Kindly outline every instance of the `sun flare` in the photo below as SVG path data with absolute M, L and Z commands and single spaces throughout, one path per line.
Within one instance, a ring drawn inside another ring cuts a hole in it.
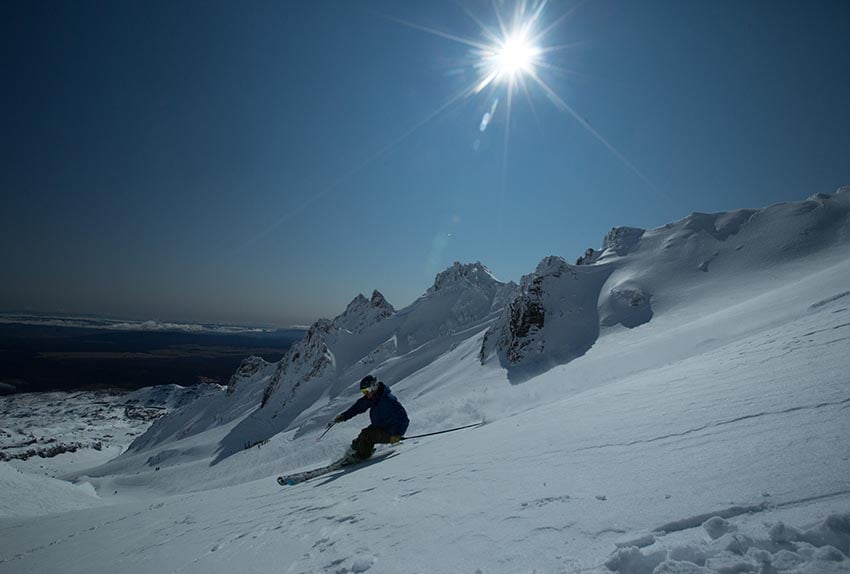
M 502 111 L 505 140 L 503 151 L 503 165 L 507 165 L 512 110 L 517 96 L 523 93 L 533 113 L 537 116 L 533 100 L 535 94 L 543 96 L 559 110 L 574 118 L 577 123 L 652 189 L 656 189 L 651 181 L 563 98 L 549 82 L 547 75 L 562 79 L 573 74 L 572 70 L 552 62 L 555 56 L 579 46 L 582 42 L 553 44 L 554 30 L 587 1 L 578 0 L 558 17 L 548 18 L 544 13 L 550 0 L 493 0 L 492 4 L 496 25 L 488 24 L 459 2 L 461 8 L 478 27 L 482 38 L 472 38 L 391 17 L 396 22 L 468 47 L 468 56 L 460 61 L 459 68 L 471 65 L 476 74 L 473 82 L 451 97 L 404 135 L 402 139 L 459 101 L 469 96 L 484 94 L 491 103 L 484 109 L 478 128 L 482 134 L 493 124 L 497 108 Z
M 492 83 L 506 83 L 512 88 L 524 75 L 535 76 L 535 65 L 542 51 L 523 31 L 514 31 L 480 52 L 480 67 L 483 72 L 483 76 L 475 91 L 479 92 Z
M 490 64 L 498 79 L 502 79 L 514 82 L 519 74 L 526 73 L 532 73 L 534 69 L 534 64 L 540 50 L 521 34 L 517 34 L 506 38 L 490 58 Z

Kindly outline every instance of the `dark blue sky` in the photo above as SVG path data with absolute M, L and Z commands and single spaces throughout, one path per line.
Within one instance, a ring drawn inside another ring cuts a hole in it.
M 493 2 L 426 2 L 156 2 L 5 2 L 0 5 L 1 122 L 0 309 L 76 312 L 140 318 L 280 324 L 304 323 L 339 313 L 354 295 L 380 289 L 397 308 L 411 303 L 453 260 L 483 262 L 502 280 L 517 280 L 550 253 L 572 260 L 616 225 L 656 227 L 696 211 L 718 211 L 797 200 L 850 183 L 850 2 L 622 1 L 552 2 L 545 6 L 540 29 L 570 13 L 537 42 L 541 46 L 572 45 L 546 54 L 535 73 L 588 124 L 583 126 L 529 77 L 514 94 L 508 119 L 508 85 L 497 82 L 442 106 L 482 79 L 472 47 L 424 29 L 486 43 L 477 21 L 498 30 Z M 479 125 L 497 97 L 499 105 L 486 132 Z M 510 24 L 515 4 L 495 2 Z

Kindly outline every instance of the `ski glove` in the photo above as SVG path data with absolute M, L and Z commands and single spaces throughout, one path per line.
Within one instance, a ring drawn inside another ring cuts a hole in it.
M 335 423 L 340 423 L 345 421 L 346 420 L 342 414 L 338 415 L 337 415 L 334 420 Z
M 403 437 L 399 435 L 392 435 L 390 438 L 390 444 L 396 444 L 401 441 Z

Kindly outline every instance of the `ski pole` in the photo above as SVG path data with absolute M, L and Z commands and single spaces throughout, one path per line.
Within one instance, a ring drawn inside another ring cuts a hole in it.
M 316 442 L 319 442 L 332 427 L 336 424 L 335 421 L 331 421 L 327 426 L 326 430 L 316 439 Z
M 484 424 L 484 421 L 450 429 L 442 430 L 433 432 L 410 436 L 405 436 L 401 437 L 401 440 L 406 440 L 436 435 L 461 430 L 478 426 Z

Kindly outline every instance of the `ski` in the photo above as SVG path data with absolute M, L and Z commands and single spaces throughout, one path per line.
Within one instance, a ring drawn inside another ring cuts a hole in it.
M 295 485 L 324 474 L 330 473 L 343 468 L 348 464 L 352 464 L 351 462 L 347 463 L 343 460 L 340 460 L 325 466 L 298 473 L 287 475 L 277 477 L 277 482 L 282 486 Z
M 277 477 L 277 483 L 283 486 L 292 486 L 320 476 L 324 475 L 350 467 L 373 463 L 381 460 L 393 454 L 393 451 L 387 451 L 363 460 L 353 457 L 347 456 L 339 460 L 325 466 L 297 473 Z
M 279 476 L 276 481 L 282 486 L 291 486 L 304 482 L 313 478 L 341 470 L 347 467 L 366 464 L 376 462 L 393 454 L 393 451 L 384 451 L 377 455 L 374 455 L 368 459 L 362 460 L 349 455 L 328 465 L 310 470 L 292 474 Z M 485 421 L 482 421 L 454 428 L 430 432 L 422 434 L 410 436 L 403 436 L 400 440 L 409 440 L 432 436 L 461 430 L 474 428 L 485 424 Z M 321 439 L 334 424 L 330 423 L 325 431 L 316 441 Z

